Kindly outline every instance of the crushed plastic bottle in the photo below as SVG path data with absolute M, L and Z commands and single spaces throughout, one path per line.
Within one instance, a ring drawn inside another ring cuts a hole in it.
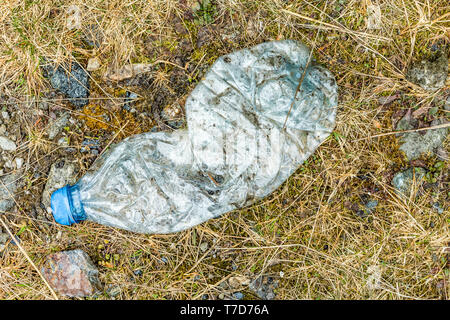
M 298 168 L 331 133 L 334 127 L 337 103 L 337 85 L 332 74 L 313 60 L 307 65 L 310 53 L 306 46 L 294 40 L 284 40 L 264 43 L 220 57 L 189 96 L 185 105 L 187 120 L 187 128 L 169 132 L 150 132 L 130 137 L 113 146 L 98 159 L 93 168 L 74 185 L 59 189 L 52 194 L 51 205 L 55 220 L 61 224 L 70 225 L 87 219 L 102 224 L 140 233 L 154 233 L 163 234 L 181 231 L 228 212 L 249 205 L 273 192 Z M 306 65 L 307 69 L 299 91 L 297 89 Z

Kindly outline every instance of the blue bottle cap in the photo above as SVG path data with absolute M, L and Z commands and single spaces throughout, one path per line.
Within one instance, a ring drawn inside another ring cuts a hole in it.
M 65 187 L 55 190 L 51 196 L 51 205 L 52 213 L 56 222 L 63 225 L 71 225 L 77 223 L 86 219 L 82 204 L 80 200 L 79 190 L 76 184 L 73 186 L 67 185 Z

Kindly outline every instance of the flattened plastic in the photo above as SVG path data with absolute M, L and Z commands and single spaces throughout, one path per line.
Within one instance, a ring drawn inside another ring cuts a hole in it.
M 220 57 L 190 95 L 186 102 L 187 129 L 170 132 L 145 133 L 127 138 L 113 147 L 99 159 L 96 166 L 77 182 L 82 203 L 87 219 L 103 224 L 140 233 L 171 233 L 181 231 L 228 212 L 249 205 L 273 192 L 298 168 L 331 133 L 334 127 L 337 103 L 337 86 L 333 76 L 329 71 L 312 61 L 307 69 L 301 88 L 294 101 L 296 90 L 310 53 L 307 47 L 297 41 L 286 40 L 265 43 Z

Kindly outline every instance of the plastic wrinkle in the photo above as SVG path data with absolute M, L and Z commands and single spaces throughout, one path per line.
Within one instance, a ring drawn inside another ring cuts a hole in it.
M 190 95 L 186 102 L 187 129 L 170 132 L 146 133 L 130 137 L 112 147 L 96 163 L 95 167 L 77 182 L 87 219 L 106 225 L 141 233 L 174 233 L 189 228 L 233 210 L 249 205 L 273 192 L 298 168 L 331 133 L 334 127 L 337 103 L 337 87 L 334 77 L 329 71 L 311 61 L 284 128 L 284 124 L 295 95 L 298 84 L 309 57 L 309 49 L 297 41 L 285 40 L 265 43 L 220 57 Z

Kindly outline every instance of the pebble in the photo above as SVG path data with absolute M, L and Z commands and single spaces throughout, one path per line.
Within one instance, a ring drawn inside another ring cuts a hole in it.
M 138 276 L 142 276 L 143 275 L 143 271 L 140 269 L 136 269 L 138 270 L 134 270 L 133 273 L 134 275 Z
M 48 137 L 51 140 L 53 140 L 67 123 L 70 117 L 70 113 L 66 112 L 62 114 L 57 120 L 53 121 L 47 131 Z
M 15 151 L 17 147 L 15 143 L 10 139 L 6 137 L 2 136 L 0 136 L 0 147 L 2 150 L 9 151 Z
M 87 254 L 81 250 L 77 249 L 75 250 L 58 252 L 49 255 L 41 269 L 41 273 L 53 289 L 60 294 L 71 297 L 85 297 L 90 296 L 99 291 L 100 287 L 100 283 L 98 278 L 99 272 Z
M 408 160 L 413 160 L 419 158 L 422 154 L 426 154 L 439 148 L 446 139 L 448 132 L 448 128 L 441 128 L 439 129 L 427 130 L 424 134 L 417 132 L 411 132 L 399 134 L 398 135 L 401 145 L 399 149 L 404 152 Z M 405 130 L 414 129 L 413 120 L 409 115 L 405 115 L 398 123 L 395 130 Z M 437 119 L 431 122 L 431 126 L 437 126 L 445 123 L 444 119 Z
M 22 158 L 17 158 L 15 159 L 16 167 L 17 169 L 21 169 L 23 165 L 24 161 L 24 159 Z
M 444 207 L 443 209 L 439 202 L 435 202 L 433 205 L 433 209 L 434 209 L 440 214 L 442 214 L 444 211 Z
M 0 231 L 0 252 L 2 252 L 6 247 L 6 243 L 9 238 L 9 235 L 5 233 L 1 233 Z
M 242 300 L 244 298 L 244 294 L 240 292 L 235 292 L 234 294 L 233 292 L 233 297 L 238 300 Z
M 410 81 L 422 87 L 423 89 L 431 91 L 435 91 L 445 86 L 446 79 L 448 74 L 448 58 L 444 52 L 441 52 L 436 54 L 433 58 L 429 60 L 425 59 L 418 62 L 411 66 L 407 71 L 406 78 Z
M 266 300 L 270 300 L 275 298 L 275 294 L 274 291 L 278 286 L 278 281 L 274 280 L 272 277 L 268 277 L 262 276 L 252 281 L 249 285 L 249 289 L 253 291 L 260 299 Z
M 11 174 L 6 176 L 0 177 L 0 179 L 2 183 L 0 183 L 0 211 L 7 211 L 13 207 L 15 203 L 11 196 L 12 195 L 14 196 L 15 193 L 18 188 L 18 184 L 17 180 L 20 178 L 20 174 Z
M 416 185 L 420 185 L 421 182 L 424 177 L 426 172 L 423 168 L 417 167 L 412 167 L 396 174 L 395 173 L 392 183 L 397 192 L 403 193 L 404 195 L 408 197 L 411 191 L 414 180 Z
M 202 242 L 199 247 L 201 248 L 199 249 L 203 252 L 206 252 L 208 248 L 208 246 L 209 246 L 207 242 Z
M 250 281 L 247 277 L 243 276 L 233 276 L 235 277 L 230 277 L 228 281 L 229 285 L 234 288 L 240 288 L 238 287 L 249 285 Z
M 9 113 L 6 111 L 2 111 L 2 116 L 4 120 L 9 121 L 10 119 Z
M 50 83 L 54 89 L 57 89 L 70 99 L 70 102 L 77 107 L 81 107 L 88 104 L 89 88 L 89 75 L 78 63 L 74 62 L 69 66 L 60 66 L 56 68 L 53 66 L 46 67 L 47 74 L 50 80 Z
M 55 190 L 63 187 L 68 184 L 72 185 L 76 182 L 76 178 L 75 165 L 66 160 L 65 162 L 60 161 L 55 163 L 51 166 L 46 185 L 42 195 L 42 202 L 45 207 L 50 207 L 50 199 L 51 195 Z
M 91 57 L 88 61 L 88 64 L 86 68 L 87 71 L 94 71 L 100 68 L 101 64 L 100 60 L 96 57 L 92 58 Z

